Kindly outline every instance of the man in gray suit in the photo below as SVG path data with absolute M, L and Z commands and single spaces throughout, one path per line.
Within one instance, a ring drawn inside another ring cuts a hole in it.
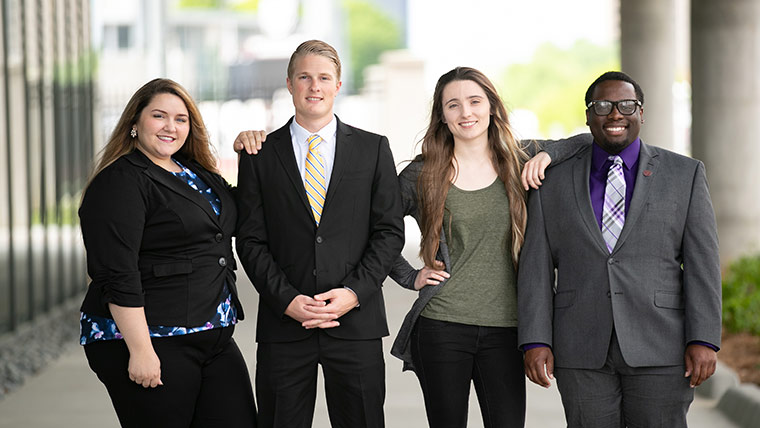
M 693 397 L 693 388 L 714 373 L 721 332 L 721 288 L 716 225 L 703 163 L 641 142 L 639 133 L 643 118 L 644 95 L 638 84 L 622 72 L 607 72 L 592 83 L 586 94 L 586 118 L 595 142 L 574 157 L 548 170 L 542 188 L 531 192 L 525 244 L 521 254 L 518 282 L 519 342 L 525 353 L 525 372 L 533 382 L 548 388 L 555 374 L 569 427 L 686 427 L 686 414 Z

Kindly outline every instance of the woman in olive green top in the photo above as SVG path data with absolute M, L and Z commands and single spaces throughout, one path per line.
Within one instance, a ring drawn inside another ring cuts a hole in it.
M 513 135 L 504 106 L 492 84 L 484 74 L 472 68 L 459 67 L 441 76 L 435 88 L 430 123 L 422 142 L 422 154 L 403 170 L 399 177 L 405 214 L 415 217 L 422 232 L 420 255 L 426 266 L 416 271 L 402 256 L 398 259 L 390 276 L 404 287 L 419 290 L 419 296 L 405 320 L 390 352 L 405 361 L 404 368 L 415 370 L 423 392 L 430 427 L 466 427 L 470 382 L 475 384 L 485 427 L 523 427 L 525 416 L 525 382 L 522 353 L 517 346 L 516 267 L 525 231 L 526 217 L 525 191 L 520 182 L 520 172 L 533 147 L 522 147 Z M 553 159 L 564 159 L 591 142 L 589 135 L 582 135 L 543 147 Z

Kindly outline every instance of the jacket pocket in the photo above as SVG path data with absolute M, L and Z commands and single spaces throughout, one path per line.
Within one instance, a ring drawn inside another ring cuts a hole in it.
M 684 309 L 684 305 L 682 293 L 662 290 L 655 290 L 654 302 L 655 306 L 662 308 L 675 309 Z
M 575 301 L 576 294 L 576 290 L 569 290 L 565 291 L 557 292 L 554 297 L 554 309 L 568 307 L 573 305 Z
M 162 277 L 183 274 L 190 274 L 193 270 L 192 261 L 188 260 L 186 261 L 180 261 L 168 263 L 164 263 L 158 264 L 153 265 L 153 273 L 155 277 Z

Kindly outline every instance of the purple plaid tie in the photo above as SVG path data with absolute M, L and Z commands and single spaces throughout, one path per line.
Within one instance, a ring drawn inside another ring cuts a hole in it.
M 602 234 L 610 254 L 614 248 L 622 230 L 625 220 L 625 203 L 626 185 L 623 173 L 623 160 L 618 156 L 609 156 L 608 159 L 613 161 L 608 172 L 606 185 L 602 218 Z

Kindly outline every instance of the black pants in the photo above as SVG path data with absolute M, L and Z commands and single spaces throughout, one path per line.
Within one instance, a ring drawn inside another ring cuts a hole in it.
M 419 317 L 411 337 L 411 353 L 416 372 L 424 395 L 427 417 L 431 428 L 466 428 L 470 387 L 472 380 L 477 394 L 485 428 L 524 427 L 525 415 L 525 379 L 522 354 L 517 347 L 517 328 L 484 327 L 441 321 Z
M 256 427 L 256 410 L 248 370 L 238 347 L 232 338 L 234 326 L 178 336 L 151 339 L 155 351 L 161 362 L 161 378 L 164 385 L 153 388 L 144 388 L 129 379 L 128 371 L 129 353 L 124 340 L 113 340 L 91 343 L 84 347 L 89 364 L 108 391 L 122 427 L 205 427 Z
M 300 341 L 281 343 L 259 343 L 257 351 L 256 394 L 259 406 L 259 426 L 263 428 L 310 428 L 312 424 L 316 395 L 318 365 L 322 365 L 329 416 L 332 428 L 384 428 L 383 406 L 385 395 L 385 369 L 381 339 L 361 340 L 347 340 L 334 338 L 322 330 L 317 330 L 308 338 Z

